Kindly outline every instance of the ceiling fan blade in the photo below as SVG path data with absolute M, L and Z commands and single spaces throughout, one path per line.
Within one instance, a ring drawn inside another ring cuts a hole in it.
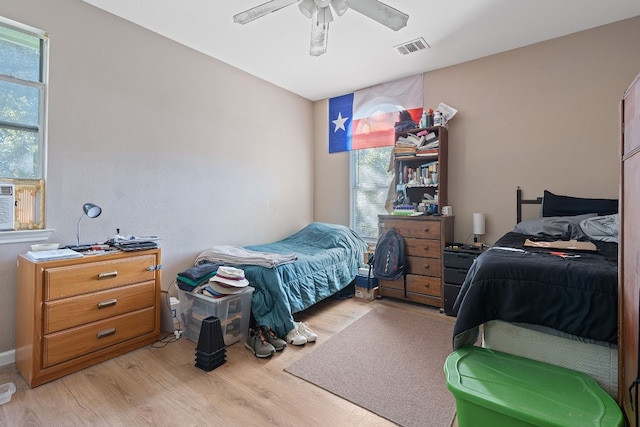
M 350 0 L 349 4 L 349 8 L 354 10 L 382 24 L 395 31 L 397 31 L 406 26 L 409 16 L 406 14 L 377 0 Z
M 237 14 L 233 16 L 234 22 L 241 24 L 245 24 L 260 17 L 267 15 L 269 13 L 274 12 L 285 7 L 298 2 L 300 0 L 272 0 Z
M 313 56 L 319 56 L 325 53 L 327 49 L 328 36 L 329 22 L 318 22 L 317 15 L 317 10 L 312 19 L 311 41 L 310 44 L 310 54 Z

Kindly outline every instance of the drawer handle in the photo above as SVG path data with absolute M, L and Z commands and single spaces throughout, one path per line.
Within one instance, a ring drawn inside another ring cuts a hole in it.
M 99 273 L 98 278 L 99 280 L 117 277 L 118 272 L 116 271 L 111 271 L 107 272 Z
M 98 309 L 106 308 L 108 307 L 115 306 L 117 303 L 117 299 L 113 298 L 115 299 L 112 299 L 100 302 L 97 305 Z
M 424 250 L 429 250 L 429 246 L 427 245 L 425 245 L 424 248 Z
M 97 334 L 97 338 L 99 339 L 107 337 L 115 334 L 116 332 L 116 328 L 114 327 L 98 332 Z
M 428 233 L 430 231 L 428 227 L 427 226 L 424 230 L 425 233 Z
M 429 269 L 430 265 L 429 264 L 425 264 L 424 267 L 425 271 L 427 269 Z

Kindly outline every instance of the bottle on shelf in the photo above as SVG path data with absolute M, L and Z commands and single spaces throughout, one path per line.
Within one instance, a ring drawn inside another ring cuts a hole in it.
M 424 128 L 427 127 L 427 112 L 423 110 L 421 119 L 419 125 L 420 128 Z
M 427 112 L 426 123 L 426 127 L 430 127 L 434 126 L 434 113 L 433 109 L 429 108 Z
M 442 118 L 441 114 L 437 109 L 434 114 L 434 126 L 440 126 L 442 123 Z

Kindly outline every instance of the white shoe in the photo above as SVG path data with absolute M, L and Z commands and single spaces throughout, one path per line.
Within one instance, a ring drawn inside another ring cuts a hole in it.
M 303 345 L 307 343 L 307 338 L 301 334 L 300 333 L 298 329 L 298 325 L 296 323 L 295 326 L 292 330 L 287 333 L 286 340 L 289 343 L 293 345 Z
M 317 340 L 318 336 L 316 333 L 309 328 L 308 323 L 304 322 L 296 322 L 298 332 L 303 336 L 305 337 L 307 342 L 314 342 Z

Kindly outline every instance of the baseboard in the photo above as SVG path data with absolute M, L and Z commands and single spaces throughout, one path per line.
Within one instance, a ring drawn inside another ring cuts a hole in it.
M 15 363 L 15 350 L 11 350 L 4 352 L 0 353 L 0 367 L 3 366 Z

